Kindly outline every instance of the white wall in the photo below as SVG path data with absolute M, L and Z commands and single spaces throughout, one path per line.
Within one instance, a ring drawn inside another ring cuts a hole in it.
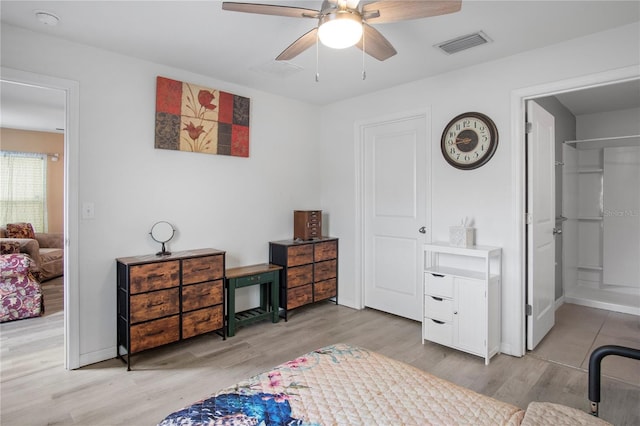
M 511 140 L 514 125 L 522 125 L 519 117 L 512 114 L 511 99 L 512 92 L 545 84 L 640 64 L 640 51 L 638 38 L 639 28 L 637 23 L 597 34 L 415 82 L 330 105 L 323 109 L 321 142 L 323 163 L 333 165 L 335 171 L 322 179 L 323 209 L 331 211 L 333 232 L 341 237 L 340 298 L 342 303 L 354 306 L 361 305 L 360 283 L 356 282 L 355 245 L 355 205 L 354 146 L 355 142 L 354 123 L 427 107 L 431 107 L 432 193 L 432 234 L 434 240 L 447 240 L 449 226 L 465 216 L 473 217 L 476 223 L 478 244 L 503 246 L 502 321 L 503 350 L 517 354 L 522 346 L 522 282 L 521 278 L 522 260 L 516 234 L 517 191 L 512 180 L 514 164 L 514 144 L 522 142 Z M 439 145 L 442 129 L 451 118 L 464 111 L 480 111 L 491 117 L 499 128 L 500 140 L 496 154 L 484 167 L 470 171 L 460 171 L 449 166 L 441 156 Z
M 155 252 L 160 246 L 151 240 L 148 233 L 153 223 L 159 220 L 168 220 L 179 230 L 168 248 L 175 251 L 209 246 L 227 251 L 227 266 L 268 262 L 268 241 L 292 237 L 293 210 L 320 208 L 320 176 L 318 164 L 318 107 L 183 71 L 3 25 L 2 30 L 2 66 L 79 82 L 80 108 L 79 145 L 79 180 L 70 184 L 70 190 L 78 192 L 79 203 L 89 201 L 95 203 L 95 218 L 79 222 L 80 362 L 85 364 L 116 356 L 116 287 L 115 258 Z M 220 89 L 251 98 L 250 158 L 200 154 L 154 149 L 155 101 L 155 83 L 158 75 Z
M 610 31 L 453 72 L 319 108 L 183 71 L 32 33 L 2 25 L 2 66 L 78 81 L 80 88 L 80 180 L 71 183 L 71 191 L 78 191 L 80 201 L 95 202 L 96 219 L 81 221 L 79 228 L 79 265 L 81 320 L 81 354 L 84 362 L 115 355 L 115 257 L 151 252 L 158 249 L 146 235 L 152 223 L 161 219 L 175 222 L 180 234 L 169 248 L 176 250 L 208 246 L 227 250 L 229 266 L 266 261 L 269 240 L 291 237 L 291 209 L 322 208 L 328 215 L 329 233 L 340 238 L 339 288 L 341 304 L 360 306 L 360 282 L 356 282 L 355 245 L 355 122 L 431 107 L 431 134 L 433 198 L 431 227 L 434 240 L 447 239 L 448 226 L 466 215 L 475 218 L 478 244 L 503 246 L 503 347 L 520 347 L 521 281 L 518 272 L 520 259 L 514 227 L 517 199 L 513 179 L 513 126 L 520 118 L 512 115 L 510 98 L 514 90 L 639 64 L 638 24 L 632 24 Z M 218 88 L 252 98 L 251 158 L 247 159 L 153 150 L 155 77 L 159 75 Z M 439 141 L 442 128 L 453 116 L 466 111 L 480 111 L 492 117 L 500 132 L 500 144 L 494 157 L 484 168 L 462 172 L 449 166 L 440 155 Z
M 577 139 L 589 139 L 615 137 L 627 136 L 640 134 L 640 108 L 631 108 L 622 110 L 610 111 L 580 115 L 576 117 L 577 129 Z

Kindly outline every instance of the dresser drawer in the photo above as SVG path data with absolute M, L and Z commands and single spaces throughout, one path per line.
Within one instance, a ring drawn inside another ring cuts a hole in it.
M 312 263 L 313 261 L 313 244 L 304 244 L 300 245 L 290 246 L 289 245 L 287 253 L 287 267 L 295 266 Z
M 315 262 L 338 258 L 337 257 L 337 251 L 338 243 L 336 239 L 332 241 L 319 242 L 315 244 L 314 255 L 314 260 Z
M 302 285 L 309 284 L 313 282 L 313 264 L 300 266 L 287 269 L 287 287 L 290 288 L 297 287 Z
M 451 298 L 453 297 L 453 277 L 450 276 L 434 274 L 426 272 L 425 275 L 425 290 L 426 294 L 430 295 L 441 296 Z
M 179 288 L 168 289 L 134 295 L 130 296 L 130 315 L 131 323 L 137 323 L 162 317 L 179 313 Z
M 314 302 L 330 298 L 336 296 L 337 292 L 337 287 L 336 278 L 327 280 L 314 283 Z
M 130 289 L 130 294 L 135 294 L 148 291 L 157 290 L 165 288 L 175 287 L 179 285 L 179 274 L 180 268 L 179 261 L 174 261 L 162 262 L 131 266 L 129 271 Z
M 224 278 L 224 260 L 223 256 L 207 256 L 205 257 L 201 257 L 182 260 L 182 267 L 183 285 L 215 280 Z
M 437 296 L 425 295 L 425 316 L 434 319 L 445 321 L 451 321 L 453 314 L 453 303 L 451 299 L 442 298 Z
M 337 260 L 330 260 L 328 261 L 319 262 L 314 264 L 314 278 L 315 282 L 337 277 Z
M 182 331 L 183 338 L 187 338 L 201 334 L 217 330 L 223 327 L 223 312 L 222 305 L 211 307 L 190 312 L 183 314 Z
M 131 326 L 130 331 L 130 338 L 131 346 L 128 352 L 133 353 L 152 348 L 177 341 L 180 339 L 179 315 L 174 316 Z
M 182 291 L 182 311 L 189 311 L 223 303 L 223 280 L 219 280 L 183 286 Z
M 453 331 L 452 324 L 449 322 L 440 321 L 429 318 L 424 318 L 425 326 L 425 339 L 444 345 L 451 346 L 453 341 Z
M 302 286 L 298 287 L 287 290 L 287 309 L 290 310 L 309 303 L 313 302 L 312 288 L 312 284 Z

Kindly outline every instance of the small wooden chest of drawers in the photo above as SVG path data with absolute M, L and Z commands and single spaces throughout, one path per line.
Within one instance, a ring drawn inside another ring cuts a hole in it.
M 130 358 L 132 354 L 205 333 L 216 331 L 224 337 L 224 286 L 225 252 L 214 249 L 201 249 L 174 253 L 167 256 L 150 255 L 121 258 L 116 259 L 117 265 L 117 319 L 117 356 L 122 359 L 121 348 L 127 353 L 127 366 L 130 370 Z
M 293 240 L 287 240 L 270 242 L 270 263 L 283 266 L 282 275 L 280 279 L 280 307 L 284 312 L 284 318 L 287 319 L 289 311 L 304 305 L 327 299 L 334 298 L 337 305 L 338 289 L 337 283 L 338 277 L 338 239 L 330 237 L 321 237 L 317 240 L 300 242 Z
M 322 210 L 294 210 L 294 239 L 300 239 L 305 241 L 320 238 L 322 235 Z

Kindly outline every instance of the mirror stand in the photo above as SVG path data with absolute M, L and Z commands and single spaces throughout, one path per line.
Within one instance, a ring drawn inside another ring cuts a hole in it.
M 171 252 L 167 251 L 165 247 L 165 242 L 161 242 L 162 246 L 161 251 L 156 253 L 157 256 L 166 256 L 171 255 Z

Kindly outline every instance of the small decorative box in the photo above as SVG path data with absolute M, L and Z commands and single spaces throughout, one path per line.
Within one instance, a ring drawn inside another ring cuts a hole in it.
M 450 244 L 454 246 L 461 247 L 473 247 L 475 244 L 475 228 L 467 226 L 467 222 L 465 218 L 461 226 L 451 226 L 449 234 Z

